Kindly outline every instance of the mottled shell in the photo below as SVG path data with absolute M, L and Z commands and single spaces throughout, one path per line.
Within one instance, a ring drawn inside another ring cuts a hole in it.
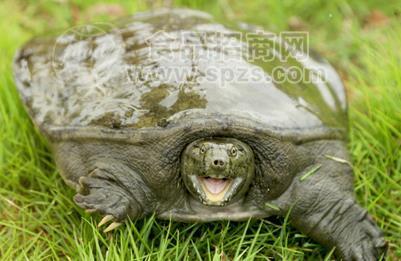
M 166 127 L 192 115 L 198 119 L 204 115 L 224 115 L 232 118 L 239 117 L 262 123 L 272 128 L 306 130 L 321 128 L 346 130 L 346 100 L 344 88 L 338 76 L 329 64 L 320 59 L 313 59 L 311 55 L 292 48 L 280 37 L 262 31 L 257 27 L 216 23 L 208 14 L 197 11 L 176 9 L 172 10 L 167 9 L 135 15 L 112 24 L 96 24 L 69 29 L 56 37 L 39 38 L 26 44 L 16 56 L 14 65 L 17 87 L 35 123 L 43 130 L 77 127 L 98 126 L 117 129 L 131 128 L 149 130 Z M 303 72 L 294 78 L 289 74 L 283 74 L 286 70 Z

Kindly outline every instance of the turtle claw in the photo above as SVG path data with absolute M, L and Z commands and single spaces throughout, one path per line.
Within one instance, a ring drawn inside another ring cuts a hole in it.
M 111 231 L 117 228 L 121 225 L 123 224 L 118 222 L 114 222 L 110 224 L 104 231 L 104 233 L 110 232 Z
M 99 222 L 98 227 L 100 227 L 112 220 L 114 219 L 114 216 L 112 215 L 108 215 L 104 216 L 102 220 Z
M 116 219 L 115 218 L 113 215 L 105 215 L 102 220 L 99 222 L 98 226 L 99 228 L 109 222 Z M 111 231 L 119 227 L 119 226 L 123 224 L 119 222 L 113 222 L 103 231 L 106 233 Z
M 97 209 L 86 209 L 85 212 L 91 214 L 89 213 L 93 213 L 97 212 Z

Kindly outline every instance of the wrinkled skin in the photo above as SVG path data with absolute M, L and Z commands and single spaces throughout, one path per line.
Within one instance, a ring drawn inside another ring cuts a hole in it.
M 199 38 L 202 33 L 218 32 L 230 28 L 215 23 L 207 14 L 186 10 L 161 11 L 143 14 L 120 23 L 113 30 L 82 39 L 67 35 L 56 41 L 52 38 L 37 39 L 29 43 L 17 54 L 14 65 L 16 83 L 26 107 L 34 122 L 50 140 L 57 164 L 66 183 L 78 190 L 74 201 L 89 212 L 97 212 L 105 216 L 98 226 L 111 222 L 106 231 L 114 229 L 127 217 L 138 218 L 154 213 L 160 218 L 188 222 L 210 222 L 216 220 L 245 220 L 249 218 L 264 218 L 274 215 L 287 216 L 296 228 L 327 247 L 335 247 L 337 256 L 347 260 L 375 260 L 385 253 L 386 245 L 381 231 L 364 209 L 354 199 L 353 177 L 346 146 L 347 120 L 345 91 L 338 76 L 330 65 L 320 58 L 305 55 L 303 61 L 295 56 L 283 61 L 274 56 L 272 61 L 248 61 L 245 55 L 233 57 L 208 41 L 239 40 L 227 35 L 203 39 Z M 269 75 L 276 66 L 295 66 L 308 72 L 318 67 L 325 75 L 320 83 L 227 80 L 223 89 L 219 81 L 201 81 L 210 65 L 223 69 L 246 68 Z M 223 59 L 199 55 L 187 56 L 182 49 L 173 50 L 173 56 L 166 59 L 164 47 L 152 56 L 148 48 L 155 43 L 170 43 L 179 32 L 185 32 L 184 36 L 188 43 L 200 43 L 199 50 L 211 49 L 213 54 L 220 54 Z M 173 68 L 191 69 L 176 82 L 159 79 L 150 82 L 140 77 L 138 83 L 126 75 L 126 65 L 141 65 L 140 70 L 152 73 Z M 251 27 L 237 31 L 256 32 Z M 161 29 L 166 31 L 151 39 Z

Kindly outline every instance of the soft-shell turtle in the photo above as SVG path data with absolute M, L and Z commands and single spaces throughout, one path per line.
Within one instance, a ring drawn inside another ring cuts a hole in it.
M 83 28 L 73 28 L 60 36 L 39 38 L 28 43 L 15 57 L 15 79 L 22 98 L 34 122 L 50 140 L 57 164 L 66 183 L 78 190 L 74 202 L 89 211 L 97 211 L 105 216 L 100 225 L 113 221 L 106 230 L 114 229 L 126 216 L 137 218 L 153 213 L 161 218 L 185 221 L 243 220 L 252 217 L 262 218 L 274 215 L 289 215 L 292 224 L 301 231 L 327 246 L 336 248 L 337 253 L 346 260 L 373 260 L 383 253 L 386 244 L 379 229 L 366 212 L 354 201 L 352 168 L 349 164 L 345 140 L 347 136 L 347 108 L 344 88 L 338 76 L 330 65 L 322 59 L 295 48 L 281 37 L 265 32 L 254 26 L 216 23 L 209 15 L 198 11 L 174 9 L 139 14 L 110 25 L 93 25 Z M 304 34 L 291 36 L 307 40 Z

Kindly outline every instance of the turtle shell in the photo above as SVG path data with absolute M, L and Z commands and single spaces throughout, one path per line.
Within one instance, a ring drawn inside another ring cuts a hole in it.
M 307 33 L 274 34 L 249 25 L 228 23 L 221 24 L 213 20 L 208 14 L 198 11 L 178 9 L 164 9 L 156 11 L 138 14 L 110 24 L 94 24 L 72 28 L 57 36 L 37 38 L 25 45 L 16 56 L 14 64 L 15 78 L 19 92 L 33 120 L 43 131 L 51 136 L 53 130 L 83 129 L 89 127 L 101 127 L 105 129 L 133 129 L 147 132 L 179 124 L 185 119 L 194 120 L 217 117 L 225 119 L 245 119 L 247 124 L 259 123 L 277 132 L 295 130 L 302 135 L 318 129 L 337 134 L 338 138 L 346 135 L 346 100 L 344 88 L 339 77 L 328 63 L 308 52 Z M 302 39 L 303 48 L 296 48 L 287 41 L 292 38 Z

